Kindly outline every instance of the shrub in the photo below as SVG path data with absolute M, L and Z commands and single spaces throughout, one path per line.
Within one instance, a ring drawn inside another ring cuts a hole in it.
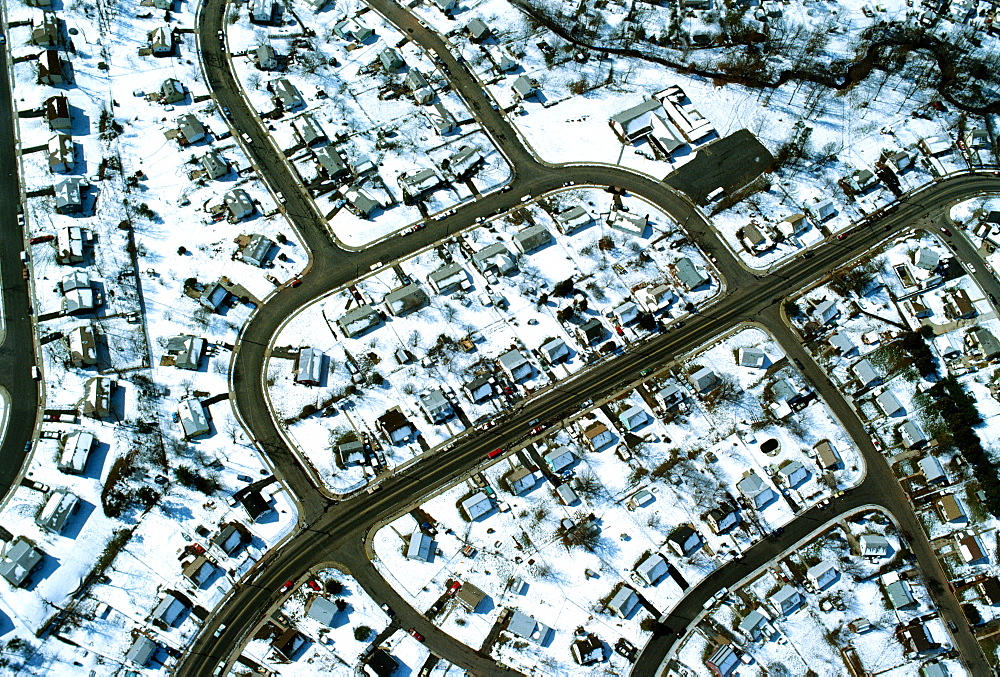
M 197 472 L 189 466 L 185 465 L 181 465 L 176 468 L 175 474 L 179 483 L 186 487 L 200 491 L 207 495 L 211 495 L 222 487 L 216 478 L 202 475 Z
M 569 296 L 574 291 L 574 283 L 571 277 L 556 283 L 553 288 L 552 294 L 555 296 L 562 297 Z
M 327 594 L 336 595 L 341 593 L 343 589 L 343 585 L 339 580 L 333 579 L 328 579 L 325 584 L 325 589 Z
M 363 625 L 354 628 L 354 637 L 357 641 L 361 642 L 368 641 L 371 635 L 372 631 L 370 627 Z

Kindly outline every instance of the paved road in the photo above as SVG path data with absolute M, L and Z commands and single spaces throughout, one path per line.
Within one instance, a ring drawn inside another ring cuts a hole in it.
M 23 277 L 20 256 L 25 236 L 17 220 L 20 201 L 17 142 L 14 126 L 16 122 L 16 106 L 12 100 L 6 47 L 0 51 L 0 142 L 6 150 L 0 153 L 0 180 L 5 187 L 0 193 L 0 236 L 5 244 L 0 249 L 0 283 L 2 287 L 2 311 L 6 330 L 0 333 L 0 386 L 6 389 L 10 397 L 10 409 L 7 414 L 8 422 L 0 449 L 0 505 L 18 481 L 33 437 L 40 394 L 38 384 L 31 377 L 30 366 L 35 364 L 35 358 L 28 283 Z
M 251 137 L 250 155 L 272 188 L 284 192 L 288 215 L 311 252 L 311 263 L 300 287 L 284 289 L 265 304 L 242 331 L 233 357 L 231 384 L 235 408 L 279 476 L 295 496 L 300 510 L 300 530 L 249 574 L 215 612 L 176 669 L 181 674 L 203 675 L 242 646 L 250 630 L 281 600 L 277 590 L 285 580 L 298 578 L 320 562 L 334 562 L 349 569 L 370 594 L 396 608 L 401 626 L 417 628 L 437 655 L 481 675 L 499 671 L 492 660 L 446 635 L 406 604 L 373 568 L 362 545 L 374 524 L 390 519 L 479 466 L 487 450 L 515 443 L 535 417 L 552 422 L 575 410 L 580 400 L 624 386 L 648 365 L 665 363 L 739 322 L 771 313 L 783 296 L 802 288 L 891 233 L 901 230 L 947 201 L 999 186 L 995 177 L 961 176 L 943 182 L 907 202 L 875 226 L 858 228 L 846 242 L 832 241 L 817 248 L 814 255 L 782 266 L 765 278 L 758 278 L 735 260 L 691 201 L 663 185 L 617 167 L 554 167 L 537 161 L 519 142 L 506 120 L 494 111 L 474 78 L 451 56 L 437 36 L 423 29 L 409 13 L 385 1 L 371 4 L 432 52 L 449 68 L 456 89 L 470 105 L 489 134 L 516 168 L 510 192 L 494 193 L 458 210 L 458 214 L 406 239 L 395 238 L 362 252 L 349 252 L 335 245 L 311 200 L 272 145 L 257 116 L 247 107 L 216 35 L 223 27 L 224 0 L 208 0 L 199 13 L 198 31 L 207 80 L 221 106 L 229 108 L 233 125 Z M 268 358 L 270 341 L 286 318 L 327 290 L 348 283 L 378 261 L 387 262 L 471 224 L 476 217 L 513 207 L 523 195 L 539 195 L 568 181 L 621 186 L 660 205 L 686 227 L 705 249 L 715 254 L 728 289 L 727 295 L 700 315 L 689 320 L 685 331 L 663 334 L 568 381 L 532 401 L 526 410 L 512 412 L 500 426 L 486 433 L 471 436 L 448 451 L 412 465 L 383 482 L 379 492 L 336 503 L 317 489 L 321 484 L 285 444 L 270 415 L 263 391 L 262 368 Z M 760 561 L 793 542 L 794 535 L 807 531 L 815 511 L 792 523 L 783 536 L 758 546 Z M 865 502 L 861 491 L 851 491 L 836 502 L 835 511 Z M 903 524 L 912 516 L 907 507 L 894 504 L 892 511 Z M 643 661 L 654 661 L 658 643 L 643 653 Z M 875 472 L 865 483 L 886 482 L 884 475 Z M 681 604 L 685 608 L 697 602 L 695 595 Z M 211 637 L 220 624 L 227 625 L 217 638 Z M 708 583 L 693 590 L 710 591 Z M 824 375 L 807 374 L 823 382 Z M 726 567 L 717 576 L 730 576 Z

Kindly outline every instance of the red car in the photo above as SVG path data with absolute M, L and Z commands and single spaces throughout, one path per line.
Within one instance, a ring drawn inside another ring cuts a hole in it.
M 288 580 L 283 584 L 279 590 L 279 593 L 283 594 L 289 591 L 293 587 L 294 583 L 292 580 Z
M 415 629 L 411 628 L 409 632 L 417 641 L 424 642 L 425 640 L 424 636 L 417 632 Z
M 448 596 L 453 596 L 463 584 L 459 581 L 455 581 L 448 587 L 447 592 Z
M 309 580 L 306 585 L 311 589 L 316 592 L 321 592 L 322 589 L 318 582 L 314 580 Z
M 54 236 L 50 234 L 47 234 L 34 237 L 32 237 L 29 241 L 30 244 L 37 244 L 54 240 Z
M 952 233 L 949 229 L 945 227 L 940 227 L 940 232 L 944 234 L 947 237 L 952 237 Z
M 848 237 L 848 233 L 841 233 L 836 236 L 837 241 L 838 240 L 843 240 L 847 238 Z
M 293 288 L 295 288 L 301 285 L 302 283 L 302 279 L 300 278 L 296 278 L 291 281 L 291 282 L 289 286 Z
M 487 457 L 491 459 L 495 458 L 499 456 L 505 452 L 502 448 L 498 448 L 488 453 Z

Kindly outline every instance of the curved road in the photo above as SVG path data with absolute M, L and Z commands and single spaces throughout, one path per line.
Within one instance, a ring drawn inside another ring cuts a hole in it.
M 423 28 L 411 14 L 391 3 L 371 2 L 374 7 L 442 61 L 452 71 L 452 84 L 515 168 L 510 192 L 489 194 L 407 239 L 393 238 L 361 252 L 346 252 L 334 243 L 312 201 L 273 146 L 257 115 L 248 109 L 216 33 L 224 29 L 225 0 L 208 0 L 199 11 L 198 30 L 205 74 L 219 104 L 230 109 L 232 125 L 251 137 L 250 155 L 271 187 L 285 193 L 287 214 L 311 252 L 311 264 L 299 288 L 287 287 L 269 299 L 244 328 L 233 354 L 231 385 L 235 409 L 278 475 L 295 496 L 300 510 L 300 530 L 280 547 L 268 553 L 218 607 L 176 669 L 179 674 L 204 675 L 239 651 L 253 627 L 284 599 L 277 590 L 286 579 L 298 579 L 320 562 L 334 561 L 347 568 L 370 594 L 394 607 L 400 627 L 413 627 L 425 636 L 434 653 L 477 674 L 498 673 L 495 661 L 447 636 L 398 596 L 374 569 L 363 547 L 372 525 L 397 515 L 481 465 L 487 450 L 514 445 L 536 417 L 551 423 L 576 410 L 580 400 L 611 392 L 635 380 L 640 370 L 652 364 L 664 364 L 741 321 L 762 320 L 778 335 L 784 326 L 776 314 L 782 297 L 803 288 L 871 246 L 927 217 L 938 217 L 939 206 L 981 191 L 996 190 L 1000 182 L 993 176 L 967 175 L 951 178 L 917 194 L 875 224 L 856 227 L 848 240 L 828 242 L 816 248 L 810 258 L 796 259 L 760 279 L 741 265 L 729 252 L 705 218 L 688 199 L 663 185 L 624 169 L 602 166 L 555 167 L 539 162 L 518 142 L 515 132 L 437 35 Z M 382 482 L 382 490 L 372 495 L 363 494 L 339 503 L 321 493 L 319 483 L 285 444 L 272 419 L 263 390 L 262 373 L 274 334 L 287 317 L 330 289 L 349 283 L 376 262 L 389 262 L 473 223 L 476 218 L 515 206 L 523 195 L 538 195 L 568 182 L 620 186 L 657 204 L 690 230 L 703 248 L 715 254 L 728 292 L 705 312 L 690 319 L 684 331 L 659 335 L 562 383 L 512 413 L 490 432 L 467 437 L 446 452 L 423 459 Z M 692 589 L 666 622 L 680 628 L 702 594 L 709 594 L 745 569 L 765 563 L 821 520 L 854 506 L 875 502 L 885 506 L 903 527 L 916 521 L 899 487 L 840 394 L 793 338 L 778 336 L 784 349 L 807 364 L 806 375 L 824 396 L 865 454 L 869 469 L 863 485 L 839 498 L 829 512 L 808 511 L 791 523 L 781 537 L 763 541 Z M 955 640 L 968 664 L 978 668 L 986 664 L 964 622 Z M 643 672 L 658 664 L 674 640 L 664 635 L 653 639 L 642 654 Z M 937 578 L 928 545 L 920 535 L 912 546 L 926 576 Z M 948 615 L 958 603 L 946 588 L 934 599 Z

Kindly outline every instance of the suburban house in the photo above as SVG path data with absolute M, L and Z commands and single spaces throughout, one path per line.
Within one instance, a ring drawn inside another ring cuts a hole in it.
M 730 504 L 723 504 L 708 511 L 705 516 L 705 520 L 709 525 L 713 532 L 717 534 L 725 533 L 740 523 L 741 519 L 738 508 Z
M 493 508 L 492 502 L 488 495 L 484 492 L 480 491 L 465 499 L 461 503 L 461 507 L 467 518 L 471 521 L 475 520 L 490 512 Z
M 269 499 L 265 498 L 260 491 L 254 490 L 252 491 L 247 491 L 241 495 L 238 501 L 245 511 L 252 522 L 257 522 L 263 517 L 271 514 L 274 510 Z
M 52 533 L 59 534 L 79 505 L 79 497 L 66 490 L 55 490 L 50 492 L 42 508 L 34 519 L 37 525 Z
M 620 422 L 625 429 L 630 431 L 638 428 L 646 424 L 650 419 L 648 412 L 642 407 L 638 405 L 634 405 L 619 414 L 618 418 Z
M 249 0 L 248 5 L 248 16 L 249 20 L 252 24 L 265 25 L 270 25 L 274 23 L 278 12 L 277 3 L 273 0 Z
M 906 448 L 911 449 L 917 448 L 927 442 L 927 438 L 922 430 L 917 424 L 908 420 L 899 426 L 899 432 Z
M 805 214 L 799 213 L 789 216 L 780 221 L 776 226 L 779 232 L 786 237 L 794 237 L 808 230 L 810 224 L 806 219 Z
M 268 71 L 275 70 L 279 67 L 276 55 L 272 47 L 267 44 L 261 44 L 250 52 L 251 59 L 255 65 L 259 70 Z
M 878 406 L 887 417 L 892 417 L 898 414 L 904 413 L 903 406 L 891 391 L 886 390 L 876 396 L 875 400 Z
M 818 199 L 807 207 L 806 210 L 812 217 L 816 221 L 821 222 L 825 221 L 833 217 L 837 211 L 832 198 L 827 197 L 822 199 Z
M 606 220 L 607 225 L 612 228 L 631 235 L 642 237 L 649 223 L 649 219 L 648 214 L 640 216 L 618 209 L 613 209 L 608 216 Z
M 501 367 L 511 380 L 518 382 L 529 378 L 533 373 L 534 369 L 522 353 L 518 349 L 513 349 L 499 356 L 498 360 Z
M 91 238 L 88 230 L 77 226 L 68 226 L 58 229 L 56 239 L 56 262 L 61 265 L 72 265 L 85 262 L 85 247 Z
M 785 584 L 776 592 L 770 596 L 770 600 L 780 612 L 782 615 L 786 615 L 797 609 L 804 601 L 804 599 L 800 592 L 790 585 Z
M 608 429 L 604 423 L 596 422 L 587 427 L 583 432 L 584 437 L 593 450 L 597 451 L 616 440 L 615 434 Z
M 146 667 L 159 650 L 159 645 L 144 635 L 139 634 L 135 639 L 133 643 L 125 654 L 125 660 L 141 668 Z
M 467 274 L 464 268 L 458 263 L 450 263 L 436 270 L 429 274 L 427 279 L 428 283 L 434 292 L 438 294 L 443 294 L 463 287 L 467 282 Z
M 881 383 L 882 377 L 868 359 L 863 359 L 851 367 L 851 370 L 854 374 L 860 387 L 864 389 Z
M 577 333 L 580 340 L 584 344 L 588 346 L 593 346 L 600 342 L 604 339 L 606 331 L 600 320 L 596 318 L 592 318 L 577 328 Z
M 809 472 L 801 462 L 796 460 L 788 462 L 781 466 L 778 473 L 789 488 L 796 488 L 808 480 L 810 476 Z
M 179 403 L 178 410 L 179 419 L 183 429 L 185 438 L 190 439 L 211 432 L 211 427 L 208 414 L 200 400 L 192 398 L 185 398 Z
M 422 306 L 428 301 L 428 296 L 417 282 L 396 289 L 385 295 L 383 299 L 387 312 L 394 316 L 402 316 Z
M 948 479 L 940 461 L 936 456 L 930 454 L 921 458 L 917 464 L 924 477 L 925 481 L 929 484 L 947 483 Z
M 353 186 L 348 188 L 343 192 L 343 196 L 348 207 L 352 212 L 365 219 L 370 218 L 373 213 L 383 206 L 363 188 Z
M 351 18 L 338 23 L 334 26 L 333 31 L 339 37 L 346 40 L 351 40 L 358 43 L 364 43 L 370 38 L 374 36 L 374 31 L 367 26 L 361 23 L 355 18 Z
M 737 483 L 737 487 L 742 494 L 750 501 L 756 509 L 760 510 L 771 502 L 776 496 L 775 492 L 769 487 L 759 475 L 752 471 Z
M 940 254 L 935 250 L 924 247 L 920 247 L 914 251 L 912 255 L 913 263 L 916 267 L 929 271 L 933 271 L 937 268 L 940 261 Z
M 539 478 L 538 474 L 533 470 L 523 467 L 518 467 L 512 472 L 504 477 L 502 481 L 510 492 L 515 495 L 520 495 L 536 486 Z
M 373 652 L 364 665 L 364 674 L 370 677 L 389 677 L 395 673 L 399 666 L 398 660 L 384 649 L 378 648 Z M 310 0 L 310 2 L 324 2 L 324 0 Z
M 1000 605 L 1000 581 L 994 576 L 988 576 L 979 583 L 977 587 L 983 598 L 988 605 L 993 606 Z
M 187 92 L 184 86 L 180 81 L 173 78 L 168 78 L 162 82 L 159 91 L 159 101 L 164 104 L 172 104 L 183 101 L 187 97 Z
M 342 442 L 336 446 L 337 463 L 342 467 L 347 467 L 351 465 L 360 465 L 365 462 L 366 456 L 363 443 L 357 440 Z
M 75 431 L 66 435 L 62 441 L 57 464 L 58 469 L 69 474 L 82 474 L 85 470 L 95 439 L 92 433 L 80 431 Z
M 306 603 L 305 608 L 305 613 L 306 617 L 314 619 L 323 626 L 333 627 L 334 619 L 340 612 L 335 602 L 320 595 L 312 596 Z
M 703 394 L 712 390 L 721 382 L 719 377 L 713 370 L 708 367 L 701 367 L 688 376 L 688 380 L 696 390 L 698 392 Z
M 760 253 L 769 249 L 774 245 L 774 241 L 760 230 L 754 222 L 751 222 L 741 228 L 742 234 L 742 241 L 745 248 L 749 251 L 755 253 Z
M 223 195 L 223 202 L 225 209 L 229 212 L 228 220 L 233 223 L 237 222 L 254 213 L 255 207 L 253 202 L 247 191 L 241 188 L 234 188 Z
M 219 308 L 226 302 L 229 296 L 229 292 L 223 284 L 221 279 L 217 281 L 206 285 L 203 290 L 199 298 L 200 304 L 211 312 L 218 312 Z
M 75 271 L 68 274 L 62 279 L 61 286 L 63 295 L 62 304 L 63 312 L 68 315 L 75 315 L 93 312 L 100 302 L 91 286 L 91 281 L 86 271 Z
M 229 171 L 229 163 L 216 150 L 210 149 L 201 159 L 202 168 L 206 177 L 213 180 L 226 175 Z
M 641 287 L 633 292 L 633 296 L 637 304 L 647 313 L 655 313 L 669 306 L 677 297 L 670 286 L 665 284 L 658 284 Z
M 624 619 L 629 617 L 632 613 L 640 604 L 638 597 L 633 589 L 624 584 L 606 605 L 607 610 L 614 615 Z
M 818 443 L 814 446 L 817 462 L 820 468 L 824 470 L 828 470 L 837 468 L 842 464 L 842 460 L 838 451 L 831 445 L 829 441 L 825 440 Z
M 567 235 L 579 229 L 590 225 L 593 221 L 593 217 L 588 213 L 584 207 L 578 205 L 554 215 L 554 220 L 560 232 Z
M 977 326 L 966 334 L 966 341 L 969 346 L 979 353 L 982 359 L 992 359 L 1000 354 L 1000 343 L 988 328 L 981 326 Z
M 489 38 L 491 34 L 487 25 L 480 18 L 474 18 L 464 27 L 464 31 L 469 37 L 470 41 L 478 44 Z
M 362 305 L 346 313 L 336 320 L 338 327 L 346 338 L 352 338 L 378 325 L 382 322 L 382 317 L 371 305 Z
M 650 586 L 655 586 L 668 572 L 668 567 L 666 561 L 661 554 L 654 552 L 644 557 L 634 569 L 636 576 Z
M 62 60 L 60 59 L 59 52 L 53 49 L 48 49 L 41 52 L 38 56 L 38 84 L 57 85 L 64 83 L 64 76 Z
M 814 585 L 817 590 L 822 590 L 835 581 L 840 576 L 837 570 L 830 562 L 820 562 L 807 570 L 806 574 L 806 578 Z
M 188 113 L 180 116 L 175 120 L 178 142 L 182 147 L 190 145 L 204 139 L 206 135 L 206 129 L 198 119 L 192 114 Z
M 310 147 L 327 140 L 326 133 L 311 114 L 305 113 L 293 121 L 293 126 L 301 141 Z
M 631 301 L 627 301 L 612 309 L 612 315 L 619 325 L 625 326 L 636 320 L 640 313 L 638 306 Z
M 546 464 L 551 471 L 557 473 L 561 472 L 577 461 L 576 457 L 567 446 L 561 446 L 545 454 L 543 458 Z
M 710 283 L 711 279 L 708 275 L 698 269 L 690 258 L 684 257 L 675 262 L 673 270 L 678 281 L 684 286 L 687 291 L 691 291 L 697 288 Z
M 176 368 L 197 371 L 200 367 L 200 362 L 206 346 L 206 339 L 189 335 L 180 335 L 169 339 L 165 347 L 168 356 L 172 357 L 172 365 Z M 171 362 L 171 360 L 165 360 L 165 362 Z M 165 363 L 161 362 L 161 367 Z
M 551 630 L 548 626 L 537 621 L 533 618 L 517 610 L 511 610 L 507 623 L 506 630 L 510 633 L 516 636 L 533 642 L 540 645 L 544 645 L 549 637 Z
M 539 350 L 551 364 L 567 359 L 570 353 L 569 349 L 564 340 L 560 338 L 552 338 L 540 346 Z
M 837 331 L 829 336 L 827 340 L 831 347 L 838 351 L 840 354 L 845 356 L 851 354 L 852 351 L 856 350 L 856 347 L 847 334 L 842 331 Z
M 967 318 L 975 316 L 977 312 L 966 290 L 962 288 L 955 288 L 944 294 L 943 303 L 945 314 L 949 319 Z
M 579 498 L 578 496 L 569 483 L 562 483 L 555 487 L 555 492 L 560 502 L 567 506 L 574 505 L 578 502 Z
M 516 78 L 512 86 L 513 96 L 516 101 L 522 101 L 536 95 L 538 90 L 532 80 L 527 75 L 522 75 Z
M 433 557 L 435 550 L 435 542 L 431 537 L 421 531 L 418 526 L 410 536 L 405 553 L 405 558 L 430 563 Z
M 44 557 L 44 553 L 36 547 L 23 536 L 19 536 L 7 546 L 0 561 L 0 573 L 13 587 L 22 587 L 30 575 L 37 567 Z
M 442 102 L 438 101 L 433 103 L 429 108 L 425 109 L 425 113 L 431 125 L 438 135 L 444 136 L 456 129 L 457 125 L 455 118 L 452 114 Z
M 319 165 L 329 180 L 336 180 L 349 174 L 349 170 L 346 164 L 333 146 L 325 146 L 315 150 L 316 159 Z
M 297 656 L 310 641 L 300 632 L 294 628 L 287 628 L 282 634 L 272 640 L 270 646 L 279 657 L 279 660 L 284 660 L 290 662 Z
M 72 121 L 68 99 L 65 95 L 55 95 L 46 99 L 44 105 L 44 116 L 49 127 L 53 131 L 69 129 L 72 127 Z
M 552 236 L 544 225 L 539 224 L 527 227 L 514 234 L 513 239 L 516 248 L 522 253 L 528 253 L 537 249 L 547 244 L 552 241 Z
M 408 70 L 403 83 L 413 92 L 428 87 L 428 82 L 425 76 L 418 70 L 414 68 Z
M 397 181 L 404 194 L 404 197 L 415 201 L 419 200 L 437 188 L 442 185 L 442 180 L 435 170 L 431 168 L 425 168 L 412 173 L 403 173 L 398 176 Z
M 828 324 L 837 318 L 840 314 L 840 309 L 838 305 L 834 300 L 827 299 L 819 302 L 814 309 L 814 315 L 821 324 Z
M 164 624 L 168 627 L 173 627 L 182 617 L 189 607 L 187 603 L 173 592 L 166 592 L 156 607 L 154 607 L 150 614 L 150 618 Z
M 885 537 L 877 534 L 862 534 L 859 540 L 859 547 L 861 556 L 866 558 L 877 559 L 887 557 L 890 551 L 890 547 L 889 543 Z
M 416 434 L 416 430 L 401 411 L 397 407 L 386 412 L 381 416 L 376 419 L 377 426 L 391 444 L 399 444 L 407 441 Z
M 479 148 L 468 146 L 463 146 L 458 151 L 447 158 L 447 168 L 456 181 L 465 181 L 473 176 L 485 162 L 485 158 Z
M 248 264 L 258 267 L 264 267 L 270 259 L 270 253 L 275 244 L 272 240 L 261 234 L 253 234 L 245 238 L 245 243 L 239 248 L 239 254 L 242 261 Z
M 320 386 L 323 380 L 323 368 L 326 355 L 321 351 L 311 347 L 304 347 L 300 349 L 297 357 L 294 381 L 301 384 L 313 386 Z
M 916 601 L 912 595 L 910 587 L 906 581 L 899 579 L 898 574 L 893 574 L 882 576 L 882 581 L 885 593 L 892 608 L 896 610 L 904 609 L 915 605 Z
M 173 33 L 168 26 L 159 26 L 147 34 L 147 46 L 152 54 L 159 57 L 168 56 L 174 51 Z
M 764 368 L 768 361 L 767 355 L 762 349 L 756 348 L 739 348 L 737 358 L 740 366 L 758 368 Z
M 84 416 L 97 419 L 107 418 L 110 414 L 110 397 L 114 382 L 108 377 L 95 377 L 86 381 L 84 385 L 84 396 L 81 402 L 81 411 Z
M 481 374 L 463 385 L 463 389 L 471 401 L 478 404 L 493 397 L 496 392 L 493 379 L 490 374 Z
M 379 61 L 386 72 L 391 73 L 403 68 L 405 63 L 401 56 L 392 48 L 386 47 L 378 55 Z
M 571 645 L 571 653 L 576 663 L 583 666 L 587 666 L 604 661 L 604 643 L 600 638 L 592 633 L 583 638 L 574 640 Z
M 737 624 L 737 629 L 752 641 L 756 641 L 763 637 L 768 637 L 773 633 L 773 629 L 770 624 L 771 618 L 764 609 L 758 608 L 753 610 Z
M 703 544 L 702 539 L 695 529 L 687 525 L 682 525 L 674 530 L 667 538 L 668 545 L 680 556 L 689 556 L 701 548 Z
M 741 661 L 732 644 L 727 643 L 719 646 L 705 663 L 714 677 L 728 677 L 736 672 L 736 669 L 742 665 Z
M 286 78 L 279 78 L 268 83 L 268 88 L 274 96 L 275 103 L 285 111 L 289 111 L 305 105 L 305 103 L 295 86 Z
M 34 18 L 31 24 L 32 27 L 30 40 L 32 44 L 39 46 L 55 46 L 59 45 L 60 39 L 60 21 L 56 14 L 46 11 Z
M 662 406 L 669 411 L 677 409 L 684 399 L 684 392 L 677 384 L 671 383 L 659 391 L 656 395 Z
M 236 523 L 229 523 L 221 527 L 219 531 L 212 539 L 212 544 L 216 546 L 224 553 L 228 556 L 233 556 L 243 544 L 249 542 L 251 539 L 249 534 L 244 532 Z
M 71 173 L 75 164 L 75 151 L 73 139 L 69 134 L 56 133 L 50 138 L 47 145 L 47 152 L 49 171 L 57 173 Z
M 987 557 L 983 550 L 978 537 L 974 534 L 968 534 L 961 537 L 956 536 L 959 546 L 959 551 L 964 562 L 968 564 L 986 559 Z
M 428 417 L 432 423 L 437 423 L 448 419 L 454 416 L 454 411 L 450 402 L 440 388 L 436 388 L 419 394 L 420 407 Z
M 497 242 L 481 249 L 472 255 L 472 262 L 480 272 L 485 275 L 492 272 L 499 274 L 507 274 L 516 270 L 517 264 L 511 253 L 502 242 Z
M 944 494 L 938 501 L 939 512 L 942 518 L 946 522 L 963 522 L 967 521 L 967 516 L 961 504 L 954 494 Z

